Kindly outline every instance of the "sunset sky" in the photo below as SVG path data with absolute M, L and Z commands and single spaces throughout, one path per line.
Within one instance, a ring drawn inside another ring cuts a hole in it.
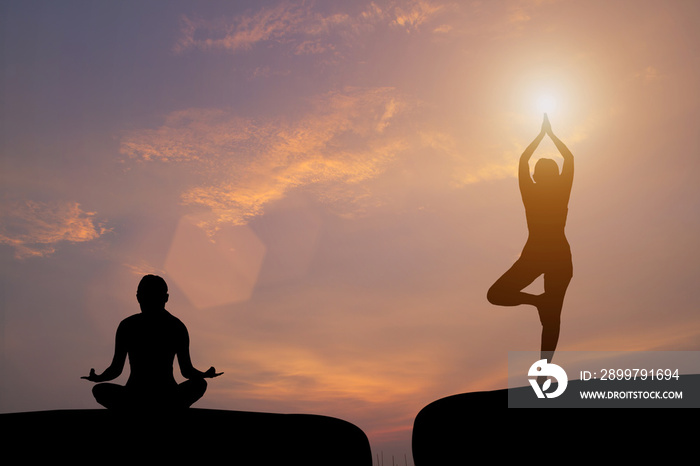
M 0 154 L 0 249 L 2 281 L 0 412 L 98 407 L 83 376 L 109 366 L 118 322 L 137 311 L 136 287 L 143 273 L 163 275 L 171 288 L 168 309 L 189 327 L 194 366 L 224 371 L 194 407 L 251 411 L 322 414 L 346 419 L 366 431 L 375 453 L 410 457 L 411 427 L 417 411 L 435 399 L 458 393 L 506 388 L 508 351 L 539 350 L 540 326 L 534 307 L 498 308 L 485 301 L 488 288 L 516 260 L 528 235 L 515 172 L 519 155 L 540 130 L 545 96 L 557 104 L 548 110 L 553 130 L 573 152 L 577 169 L 566 223 L 575 271 L 563 309 L 559 350 L 700 350 L 700 181 L 700 1 L 523 0 L 483 1 L 424 0 L 294 1 L 237 1 L 3 2 L 0 8 Z M 561 159 L 547 138 L 534 155 Z

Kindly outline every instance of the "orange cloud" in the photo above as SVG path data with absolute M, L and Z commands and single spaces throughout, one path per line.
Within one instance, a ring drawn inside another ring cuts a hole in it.
M 236 382 L 235 387 L 230 388 L 232 398 L 271 400 L 285 400 L 291 397 L 300 402 L 320 402 L 324 400 L 354 400 L 366 403 L 393 403 L 414 398 L 433 385 L 430 377 L 416 380 L 415 371 L 436 375 L 439 370 L 432 361 L 420 354 L 392 354 L 392 363 L 390 368 L 370 351 L 363 353 L 356 351 L 345 352 L 341 351 L 333 352 L 282 342 L 272 344 L 268 341 L 264 344 L 251 340 L 239 342 L 239 347 L 229 350 L 219 364 Z
M 244 225 L 251 218 L 262 214 L 266 205 L 285 196 L 290 190 L 311 186 L 323 186 L 319 193 L 322 201 L 333 202 L 353 193 L 346 188 L 379 176 L 402 150 L 406 149 L 407 141 L 389 131 L 391 124 L 407 107 L 406 102 L 391 88 L 347 89 L 343 92 L 332 92 L 315 99 L 306 115 L 292 122 L 279 118 L 255 121 L 236 116 L 225 110 L 195 109 L 176 112 L 167 117 L 164 125 L 156 129 L 137 131 L 126 136 L 121 142 L 121 152 L 130 158 L 144 162 L 173 162 L 191 164 L 201 175 L 201 182 L 182 193 L 182 202 L 187 205 L 206 207 L 211 214 L 201 221 L 200 225 L 214 232 L 220 224 Z
M 83 211 L 77 202 L 55 201 L 46 203 L 29 200 L 5 202 L 0 217 L 0 243 L 12 246 L 15 250 L 15 257 L 20 258 L 47 256 L 55 252 L 55 245 L 60 242 L 69 242 L 74 243 L 91 241 L 98 238 L 107 231 L 101 224 L 95 224 L 94 219 L 95 213 Z
M 434 3 L 423 0 L 407 2 L 403 5 L 396 6 L 393 10 L 394 17 L 390 23 L 394 26 L 399 26 L 409 31 L 417 29 L 424 23 L 430 20 L 440 11 L 445 7 Z

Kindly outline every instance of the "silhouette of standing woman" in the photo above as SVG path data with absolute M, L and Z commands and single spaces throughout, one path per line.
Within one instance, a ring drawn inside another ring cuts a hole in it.
M 488 291 L 487 298 L 493 305 L 510 306 L 529 304 L 537 308 L 542 327 L 541 346 L 541 358 L 551 362 L 559 337 L 561 312 L 566 291 L 573 274 L 570 246 L 564 234 L 574 170 L 573 156 L 566 146 L 553 134 L 548 118 L 545 113 L 541 131 L 523 153 L 519 162 L 519 186 L 526 213 L 529 235 L 520 257 L 508 271 L 496 281 Z M 555 160 L 542 158 L 536 163 L 532 179 L 530 175 L 529 160 L 545 135 L 550 137 L 564 159 L 561 174 Z M 535 295 L 521 291 L 544 273 L 544 293 Z
M 213 366 L 205 372 L 194 369 L 190 357 L 188 331 L 182 322 L 165 310 L 165 304 L 168 300 L 168 290 L 166 282 L 159 276 L 145 275 L 138 285 L 137 298 L 142 312 L 128 317 L 121 322 L 117 330 L 114 356 L 111 365 L 99 376 L 92 368 L 89 375 L 81 378 L 96 382 L 107 382 L 116 378 L 122 373 L 125 361 L 128 355 L 131 371 L 130 376 L 125 386 L 109 383 L 99 383 L 93 387 L 93 394 L 97 402 L 110 409 L 165 409 L 186 408 L 202 397 L 207 387 L 205 379 L 219 376 Z M 181 373 L 188 380 L 178 385 L 173 376 L 173 364 L 176 354 Z

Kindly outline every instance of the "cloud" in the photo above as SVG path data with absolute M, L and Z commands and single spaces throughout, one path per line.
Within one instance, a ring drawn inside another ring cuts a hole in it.
M 283 3 L 271 8 L 264 8 L 252 14 L 236 16 L 232 21 L 192 19 L 184 15 L 181 20 L 181 35 L 174 47 L 174 52 L 181 52 L 193 48 L 204 50 L 211 50 L 222 49 L 232 51 L 247 50 L 257 43 L 265 41 L 278 40 L 291 33 L 301 32 L 305 29 L 303 25 L 309 21 L 309 12 L 306 6 Z
M 120 151 L 134 164 L 159 164 L 164 167 L 184 167 L 188 174 L 180 195 L 179 203 L 191 208 L 198 225 L 212 234 L 225 225 L 243 225 L 264 214 L 271 203 L 283 199 L 295 191 L 303 191 L 336 215 L 350 218 L 360 216 L 389 202 L 402 198 L 408 191 L 453 189 L 482 181 L 516 176 L 517 159 L 522 149 L 519 144 L 481 147 L 473 143 L 469 133 L 460 132 L 439 109 L 428 106 L 389 87 L 371 88 L 344 88 L 307 99 L 294 116 L 242 117 L 230 109 L 187 109 L 167 114 L 161 127 L 132 131 L 122 138 Z
M 444 6 L 429 2 L 420 0 L 416 1 L 407 2 L 403 5 L 396 5 L 392 11 L 394 17 L 391 21 L 392 26 L 398 26 L 408 31 L 415 30 L 425 23 L 434 18 L 437 13 L 443 10 Z
M 108 230 L 101 224 L 96 224 L 94 219 L 95 213 L 83 211 L 77 202 L 62 201 L 40 202 L 29 200 L 22 201 L 5 201 L 0 216 L 0 243 L 12 246 L 15 250 L 15 257 L 22 259 L 30 257 L 41 257 L 49 255 L 55 252 L 56 244 L 62 242 L 78 243 L 92 241 L 104 234 Z
M 546 5 L 557 3 L 559 0 L 513 0 L 509 6 L 508 22 L 514 26 L 514 27 L 532 20 L 533 11 L 541 8 Z
M 235 150 L 238 152 L 249 153 L 257 150 L 253 146 L 257 140 L 263 140 L 272 135 L 265 133 L 266 128 L 257 125 L 252 120 L 238 117 L 223 109 L 188 109 L 167 114 L 163 125 L 157 129 L 132 132 L 121 140 L 120 152 L 134 159 L 145 161 L 178 162 L 194 162 L 211 166 L 221 156 Z
M 174 52 L 181 53 L 191 50 L 240 52 L 248 50 L 260 43 L 275 43 L 290 46 L 294 54 L 318 54 L 336 50 L 337 46 L 330 38 L 356 38 L 377 27 L 384 26 L 408 32 L 415 31 L 432 20 L 445 9 L 443 5 L 425 0 L 370 2 L 355 16 L 342 12 L 325 15 L 314 11 L 314 2 L 291 3 L 283 2 L 272 7 L 266 7 L 230 18 L 205 19 L 182 16 L 180 36 L 173 48 Z M 433 30 L 443 33 L 450 27 L 442 24 Z
M 407 111 L 408 103 L 392 88 L 355 89 L 331 92 L 313 99 L 306 113 L 293 120 L 277 117 L 256 120 L 237 116 L 229 110 L 215 109 L 192 109 L 175 112 L 167 116 L 160 128 L 136 131 L 125 136 L 121 142 L 121 153 L 133 160 L 143 163 L 176 163 L 190 166 L 198 181 L 182 193 L 182 204 L 204 208 L 211 214 L 204 217 L 200 225 L 213 232 L 222 224 L 244 225 L 252 218 L 261 215 L 268 204 L 283 197 L 292 190 L 314 187 L 320 202 L 352 205 L 353 201 L 366 196 L 366 190 L 355 187 L 382 174 L 401 151 L 408 147 L 408 140 L 391 131 L 392 122 Z

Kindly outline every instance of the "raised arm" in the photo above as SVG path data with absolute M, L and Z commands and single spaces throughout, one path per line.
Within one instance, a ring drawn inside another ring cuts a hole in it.
M 97 375 L 94 369 L 91 369 L 89 375 L 80 378 L 95 382 L 104 382 L 112 380 L 120 376 L 123 370 L 127 354 L 125 331 L 127 333 L 126 326 L 123 321 L 117 329 L 115 341 L 115 352 L 110 366 L 101 374 Z
M 553 132 L 545 114 L 545 118 L 547 122 L 547 127 L 546 131 L 549 136 L 557 148 L 564 160 L 561 173 L 562 179 L 570 191 L 573 182 L 574 170 L 574 159 L 573 155 L 567 147 Z
M 541 131 L 525 150 L 520 157 L 518 175 L 521 193 L 526 190 L 534 184 L 530 172 L 529 161 L 535 151 L 546 133 L 544 124 Z
M 223 373 L 217 373 L 214 367 L 210 367 L 205 373 L 195 368 L 192 363 L 189 350 L 189 336 L 186 328 L 183 324 L 181 335 L 179 337 L 177 356 L 180 369 L 182 376 L 187 379 L 206 378 L 210 378 L 217 377 Z

